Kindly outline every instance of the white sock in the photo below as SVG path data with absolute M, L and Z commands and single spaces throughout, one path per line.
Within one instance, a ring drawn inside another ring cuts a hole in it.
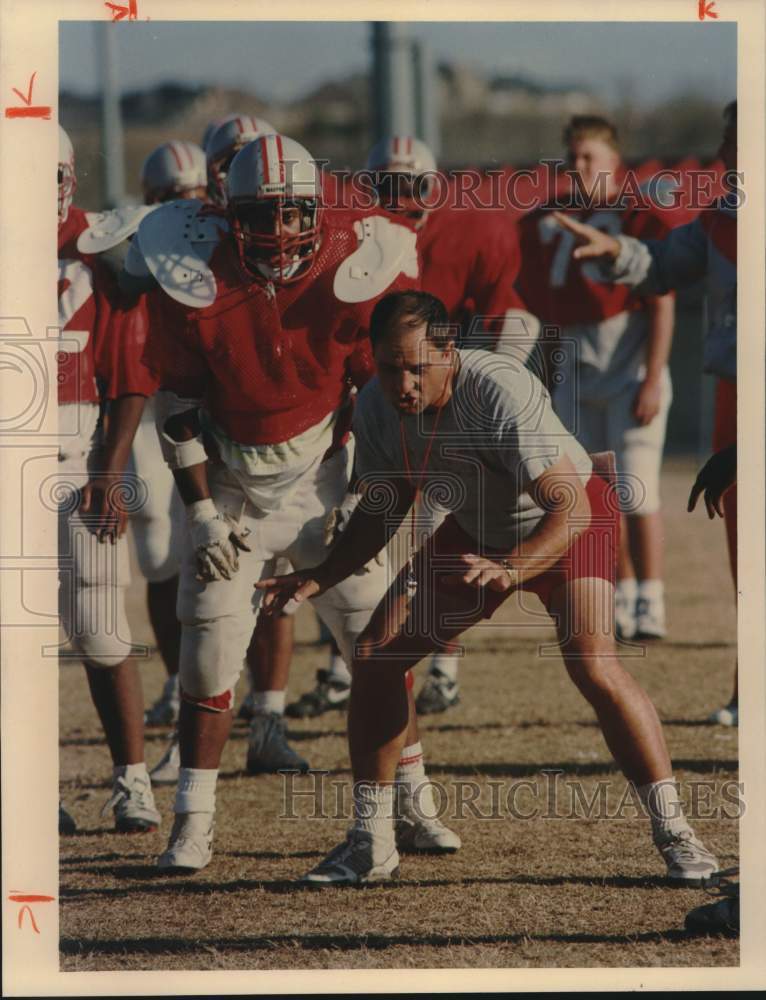
M 393 786 L 367 782 L 357 782 L 353 790 L 355 828 L 372 834 L 373 845 L 373 857 L 375 861 L 385 860 L 395 848 L 393 809 Z
M 633 577 L 627 577 L 617 581 L 616 586 L 616 593 L 623 599 L 624 603 L 630 605 L 634 604 L 638 596 L 638 585 L 637 580 Z
M 397 765 L 396 776 L 396 784 L 398 792 L 398 807 L 400 815 L 414 820 L 426 818 L 431 819 L 435 818 L 437 812 L 433 796 L 433 790 L 425 771 L 422 747 L 421 742 L 404 748 Z
M 638 585 L 638 596 L 650 602 L 661 602 L 664 597 L 664 584 L 662 580 L 658 579 L 649 579 L 645 580 L 641 580 Z
M 351 675 L 343 658 L 340 654 L 332 652 L 331 655 L 330 665 L 328 673 L 331 680 L 350 686 L 351 682 Z
M 646 784 L 637 788 L 640 799 L 650 818 L 654 839 L 657 840 L 690 828 L 684 815 L 675 780 L 671 778 L 657 782 Z
M 215 795 L 218 769 L 207 769 L 189 768 L 181 766 L 179 773 L 174 809 L 175 814 L 198 812 L 213 813 L 215 809 Z
M 449 679 L 453 683 L 457 681 L 459 658 L 457 655 L 444 653 L 436 653 L 432 658 L 429 672 L 439 671 Z
M 131 764 L 114 766 L 113 769 L 113 778 L 115 782 L 121 777 L 129 784 L 135 779 L 143 779 L 150 785 L 150 780 L 145 762 Z
M 277 690 L 259 691 L 253 690 L 253 707 L 256 712 L 265 713 L 274 713 L 280 715 L 284 715 L 286 700 L 286 690 L 276 691 Z

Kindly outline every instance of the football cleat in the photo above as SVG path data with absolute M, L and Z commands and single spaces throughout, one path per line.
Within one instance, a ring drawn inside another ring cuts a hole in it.
M 59 834 L 65 836 L 70 836 L 76 833 L 77 829 L 76 823 L 74 819 L 71 815 L 63 806 L 60 801 L 59 806 L 59 815 L 58 826 Z
M 403 853 L 422 853 L 439 854 L 456 853 L 460 848 L 462 843 L 460 837 L 446 826 L 438 818 L 425 818 L 413 816 L 398 818 L 395 825 L 396 844 L 399 851 Z
M 308 762 L 299 756 L 288 744 L 286 729 L 283 717 L 277 713 L 259 713 L 254 714 L 250 727 L 246 766 L 247 771 L 252 774 L 269 773 L 277 773 L 284 770 L 306 772 L 310 769 Z
M 416 710 L 419 715 L 434 714 L 442 712 L 457 705 L 460 699 L 458 681 L 452 681 L 437 668 L 432 667 L 416 699 Z
M 167 847 L 157 860 L 157 868 L 166 871 L 187 872 L 199 870 L 207 866 L 212 858 L 212 843 L 215 823 L 213 813 L 202 812 L 198 813 L 181 813 L 176 815 Z
M 394 880 L 399 877 L 399 856 L 395 847 L 382 860 L 375 857 L 373 837 L 370 833 L 352 828 L 347 835 L 347 839 L 332 850 L 328 856 L 300 880 L 302 884 L 319 887 L 364 885 Z
M 314 718 L 332 710 L 342 710 L 347 708 L 350 695 L 350 685 L 333 679 L 330 673 L 326 670 L 321 669 L 317 671 L 317 683 L 314 689 L 303 694 L 298 700 L 287 705 L 285 712 L 289 716 L 295 718 Z
M 734 727 L 738 726 L 738 704 L 735 700 L 727 705 L 716 710 L 708 716 L 708 722 L 729 727 Z
M 639 597 L 636 603 L 635 631 L 634 636 L 637 640 L 658 640 L 664 638 L 666 634 L 665 612 L 664 601 L 656 599 L 652 600 L 645 598 Z
M 660 840 L 654 841 L 667 866 L 668 879 L 672 884 L 695 887 L 702 886 L 704 880 L 712 875 L 718 868 L 717 860 L 695 835 L 691 829 L 687 828 L 675 834 L 668 834 Z
M 166 679 L 161 696 L 144 714 L 145 725 L 153 726 L 172 725 L 177 722 L 180 710 L 180 699 L 178 674 L 172 674 Z
M 171 785 L 177 783 L 180 766 L 180 752 L 178 732 L 174 730 L 169 745 L 160 760 L 149 773 L 153 785 Z
M 135 777 L 129 782 L 123 777 L 117 778 L 114 783 L 112 794 L 101 810 L 102 817 L 111 808 L 114 812 L 116 832 L 125 833 L 151 832 L 159 827 L 161 820 L 160 814 L 156 809 L 150 782 L 148 777 Z
M 696 907 L 687 913 L 685 920 L 686 931 L 697 934 L 725 934 L 733 937 L 739 934 L 740 926 L 739 902 L 740 890 L 739 882 L 733 882 L 728 876 L 738 874 L 737 868 L 721 872 L 716 872 L 710 879 L 706 880 L 703 887 L 708 894 L 723 897 L 714 902 Z

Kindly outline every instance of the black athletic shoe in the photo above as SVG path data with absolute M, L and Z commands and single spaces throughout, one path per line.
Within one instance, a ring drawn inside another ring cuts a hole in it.
M 285 714 L 293 718 L 314 718 L 332 710 L 342 710 L 347 708 L 350 694 L 350 685 L 343 682 L 332 679 L 328 670 L 320 669 L 317 673 L 317 683 L 314 689 L 303 694 L 298 700 L 287 705 Z

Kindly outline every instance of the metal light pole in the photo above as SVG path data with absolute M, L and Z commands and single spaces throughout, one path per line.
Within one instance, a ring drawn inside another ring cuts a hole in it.
M 417 131 L 415 78 L 411 40 L 407 28 L 399 22 L 372 22 L 374 128 L 376 141 L 388 134 L 414 135 Z
M 110 22 L 95 25 L 97 49 L 101 54 L 100 71 L 102 88 L 101 119 L 102 148 L 105 159 L 102 175 L 102 200 L 105 208 L 115 208 L 125 201 L 125 179 L 123 134 L 121 116 L 118 76 L 118 53 L 116 31 L 120 30 Z

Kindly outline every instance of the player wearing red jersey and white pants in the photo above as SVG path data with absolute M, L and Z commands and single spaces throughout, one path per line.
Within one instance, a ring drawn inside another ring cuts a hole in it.
M 357 642 L 349 720 L 349 741 L 355 785 L 356 821 L 347 838 L 303 879 L 314 886 L 347 885 L 387 880 L 398 875 L 399 861 L 391 814 L 395 765 L 408 728 L 405 676 L 425 656 L 492 614 L 519 587 L 536 593 L 554 619 L 566 670 L 594 711 L 609 749 L 649 811 L 654 842 L 664 859 L 669 881 L 692 886 L 717 868 L 716 859 L 695 836 L 683 814 L 659 720 L 650 699 L 616 658 L 610 612 L 616 551 L 617 506 L 608 483 L 594 472 L 591 458 L 554 415 L 548 394 L 537 378 L 515 359 L 455 348 L 443 304 L 423 291 L 388 294 L 375 308 L 369 325 L 378 375 L 360 392 L 354 416 L 361 501 L 334 551 L 315 568 L 258 584 L 276 609 L 284 600 L 313 598 L 344 579 L 382 547 L 411 513 L 417 490 L 444 483 L 448 489 L 451 514 L 402 569 Z M 376 495 L 384 490 L 389 500 L 384 510 L 377 509 Z
M 125 612 L 125 589 L 130 580 L 127 544 L 123 538 L 112 545 L 100 545 L 97 532 L 101 524 L 102 494 L 120 481 L 128 454 L 113 450 L 109 428 L 102 446 L 98 426 L 100 401 L 111 399 L 114 412 L 136 410 L 155 387 L 148 373 L 121 335 L 113 285 L 101 262 L 77 250 L 77 239 L 89 224 L 86 213 L 71 204 L 75 188 L 74 153 L 67 134 L 60 128 L 59 173 L 59 301 L 62 347 L 59 357 L 59 467 L 61 504 L 59 522 L 60 618 L 72 648 L 85 664 L 90 690 L 106 734 L 114 766 L 114 793 L 105 807 L 113 807 L 117 831 L 128 832 L 156 829 L 160 821 L 143 757 L 143 708 L 140 681 L 135 662 L 130 659 L 131 636 Z M 131 497 L 128 507 L 140 504 L 140 497 Z M 101 448 L 111 457 L 106 464 Z
M 252 584 L 272 570 L 276 558 L 286 556 L 294 566 L 309 566 L 326 551 L 325 524 L 328 513 L 345 501 L 348 483 L 345 440 L 350 386 L 364 383 L 372 368 L 366 322 L 375 300 L 403 274 L 415 281 L 418 257 L 406 231 L 381 218 L 363 240 L 348 222 L 321 215 L 318 171 L 304 148 L 286 137 L 270 134 L 246 146 L 233 161 L 228 176 L 228 216 L 195 210 L 193 203 L 173 203 L 148 216 L 139 229 L 128 271 L 149 270 L 163 287 L 151 295 L 152 320 L 145 358 L 161 377 L 161 441 L 188 511 L 189 541 L 182 568 L 178 610 L 183 627 L 180 664 L 182 699 L 180 725 L 181 766 L 175 804 L 176 822 L 159 867 L 183 870 L 203 868 L 210 860 L 219 758 L 231 725 L 233 689 L 242 667 L 260 601 Z M 324 595 L 315 605 L 347 657 L 386 585 L 386 571 L 377 565 Z M 414 794 L 426 780 L 420 756 L 416 773 L 408 760 L 402 767 L 404 836 L 417 846 L 417 834 L 424 829 L 435 847 L 454 851 L 460 840 L 436 820 L 421 819 L 413 809 Z
M 551 386 L 554 408 L 567 427 L 589 451 L 615 451 L 627 529 L 622 535 L 615 603 L 616 630 L 622 638 L 657 639 L 664 636 L 663 538 L 659 481 L 667 418 L 672 398 L 668 360 L 673 331 L 674 305 L 673 294 L 639 297 L 624 286 L 602 284 L 594 265 L 573 260 L 574 240 L 549 209 L 540 208 L 521 221 L 522 268 L 518 286 L 526 302 L 546 325 L 555 325 L 559 330 L 561 362 Z M 571 216 L 614 235 L 620 234 L 661 239 L 669 231 L 656 209 L 614 205 L 622 174 L 616 129 L 607 120 L 594 116 L 574 117 L 564 133 L 572 179 Z
M 726 196 L 691 223 L 674 229 L 664 240 L 642 242 L 627 235 L 614 236 L 561 216 L 560 221 L 582 245 L 574 249 L 574 257 L 598 267 L 601 280 L 629 285 L 644 294 L 659 294 L 705 279 L 708 293 L 708 321 L 704 346 L 704 371 L 717 376 L 716 419 L 714 447 L 719 450 L 736 442 L 737 321 L 736 306 L 737 275 L 736 264 L 736 213 L 739 195 L 736 185 L 737 145 L 737 107 L 734 101 L 724 112 L 725 128 L 719 153 L 726 170 L 724 181 L 729 190 Z M 736 489 L 732 489 L 723 497 L 731 569 L 736 581 Z M 709 720 L 735 726 L 738 720 L 736 670 L 734 690 L 730 704 L 712 714 Z
M 539 323 L 525 308 L 514 286 L 521 262 L 516 226 L 506 211 L 454 204 L 460 193 L 452 191 L 445 200 L 439 188 L 447 179 L 438 173 L 434 154 L 423 141 L 413 136 L 397 135 L 381 139 L 370 152 L 365 171 L 377 194 L 379 209 L 415 231 L 421 263 L 421 288 L 439 297 L 446 306 L 450 322 L 459 328 L 459 343 L 511 353 L 523 362 L 538 335 Z M 459 703 L 458 656 L 454 650 L 442 650 L 432 658 L 429 672 L 416 701 L 418 714 L 441 712 Z M 328 697 L 335 704 L 342 697 L 344 684 L 347 700 L 349 675 L 343 662 L 334 659 L 326 676 L 321 671 L 316 691 L 303 696 L 320 701 L 323 687 L 329 687 Z M 419 510 L 418 529 L 423 539 L 433 533 L 446 515 L 446 509 L 432 498 L 425 497 Z

